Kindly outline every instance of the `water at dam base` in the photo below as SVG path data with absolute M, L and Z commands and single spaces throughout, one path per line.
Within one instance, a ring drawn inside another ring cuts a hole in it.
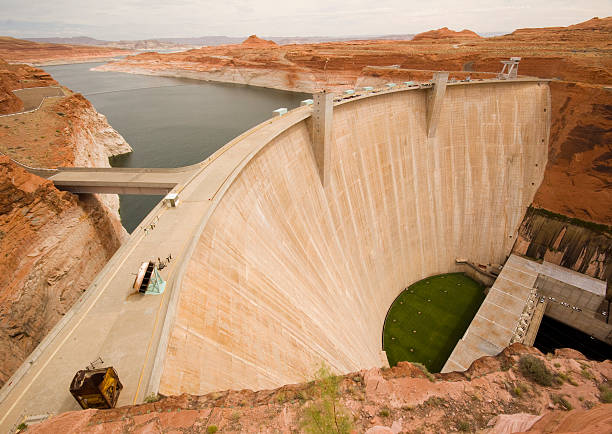
M 161 77 L 110 72 L 98 72 L 89 70 L 102 63 L 83 63 L 44 67 L 60 84 L 84 95 L 134 149 L 133 153 L 111 158 L 112 167 L 178 167 L 198 163 L 209 156 L 232 139 L 253 126 L 271 117 L 271 111 L 280 107 L 291 109 L 299 106 L 300 101 L 311 96 L 306 94 L 240 85 L 207 82 L 181 78 Z M 120 195 L 122 224 L 130 233 L 160 200 L 162 196 L 142 196 Z

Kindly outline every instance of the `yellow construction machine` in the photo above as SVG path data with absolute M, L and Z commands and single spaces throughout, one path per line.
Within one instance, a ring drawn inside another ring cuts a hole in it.
M 123 387 L 118 377 L 117 373 L 113 367 L 79 370 L 75 375 L 70 386 L 70 391 L 80 405 L 84 409 L 92 408 L 101 409 L 105 409 L 114 408 L 117 402 L 120 393 Z

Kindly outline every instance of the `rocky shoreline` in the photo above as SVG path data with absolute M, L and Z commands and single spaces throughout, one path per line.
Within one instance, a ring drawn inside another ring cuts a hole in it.
M 0 118 L 0 178 L 0 270 L 5 280 L 0 293 L 0 384 L 4 383 L 61 317 L 67 312 L 127 236 L 120 220 L 118 195 L 75 195 L 57 190 L 52 183 L 26 171 L 9 158 L 33 167 L 83 166 L 110 167 L 108 157 L 131 152 L 131 148 L 83 96 L 63 87 L 65 96 L 45 99 L 38 110 Z M 20 102 L 10 97 L 15 89 L 56 84 L 55 80 L 41 70 L 23 65 L 9 65 L 0 61 L 0 93 L 10 96 L 0 106 L 1 113 L 20 111 Z

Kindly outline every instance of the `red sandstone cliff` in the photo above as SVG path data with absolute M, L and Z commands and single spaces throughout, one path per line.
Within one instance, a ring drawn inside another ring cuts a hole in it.
M 6 156 L 0 156 L 0 273 L 3 281 L 0 293 L 0 384 L 4 383 L 56 323 L 70 308 L 121 243 L 122 232 L 114 215 L 93 195 L 78 196 L 56 190 L 51 182 L 31 174 L 13 163 Z
M 109 167 L 108 156 L 131 151 L 130 147 L 85 98 L 64 88 L 65 96 L 46 99 L 37 111 L 0 117 L 0 277 L 0 384 L 4 383 L 55 324 L 68 310 L 119 246 L 126 233 L 120 223 L 118 212 L 118 197 L 114 195 L 75 195 L 57 190 L 52 183 L 29 173 L 9 160 L 9 156 L 22 163 L 37 167 L 50 167 L 79 165 Z M 56 83 L 49 75 L 38 69 L 23 65 L 8 65 L 0 60 L 0 91 L 15 96 L 11 91 L 19 88 L 43 86 Z M 21 108 L 8 99 L 0 107 L 0 112 L 13 112 Z
M 554 212 L 586 220 L 612 225 L 612 92 L 604 87 L 583 83 L 554 81 L 550 83 L 552 100 L 552 122 L 550 136 L 549 161 L 543 182 L 534 200 L 536 205 Z
M 515 344 L 496 357 L 485 357 L 478 360 L 464 373 L 436 374 L 429 379 L 417 366 L 404 362 L 391 369 L 373 369 L 343 376 L 339 384 L 339 396 L 333 404 L 337 414 L 346 414 L 353 426 L 353 432 L 378 433 L 419 432 L 438 433 L 459 431 L 495 433 L 524 432 L 562 432 L 570 429 L 574 432 L 589 433 L 609 432 L 612 427 L 612 404 L 603 404 L 611 398 L 604 392 L 609 389 L 612 376 L 612 362 L 591 362 L 573 350 L 560 350 L 546 358 L 535 349 Z M 319 405 L 327 392 L 320 381 L 255 392 L 247 390 L 212 393 L 205 396 L 182 395 L 151 403 L 103 411 L 89 410 L 64 413 L 38 425 L 29 426 L 28 431 L 36 433 L 77 432 L 205 432 L 215 432 L 215 427 L 221 432 L 298 432 L 304 429 L 309 410 Z M 530 353 L 543 362 L 555 379 L 551 386 L 543 386 L 524 376 L 518 367 L 520 357 Z
M 118 48 L 94 46 L 42 43 L 23 40 L 10 37 L 0 36 L 0 57 L 12 63 L 19 62 L 35 64 L 37 65 L 59 63 L 71 63 L 109 59 L 116 56 L 128 54 L 134 52 Z
M 252 35 L 247 38 L 247 39 L 243 41 L 241 45 L 244 47 L 276 47 L 279 45 L 274 42 L 269 40 L 262 39 L 256 36 L 257 35 Z
M 52 85 L 57 83 L 50 75 L 36 68 L 20 64 L 9 64 L 0 57 L 0 115 L 17 112 L 23 109 L 23 103 L 12 91 L 18 89 Z
M 455 40 L 453 41 L 476 39 L 481 39 L 481 37 L 476 33 L 472 31 L 465 29 L 461 31 L 455 31 L 451 30 L 445 27 L 439 29 L 423 32 L 415 35 L 412 41 L 437 40 Z

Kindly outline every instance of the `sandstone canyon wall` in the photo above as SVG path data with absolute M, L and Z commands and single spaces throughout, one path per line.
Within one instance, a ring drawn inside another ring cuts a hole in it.
M 63 87 L 64 96 L 45 99 L 39 109 L 29 113 L 0 116 L 0 384 L 4 383 L 86 288 L 127 235 L 120 222 L 118 211 L 119 204 L 117 195 L 75 195 L 57 190 L 52 183 L 27 172 L 10 159 L 35 167 L 82 166 L 109 167 L 108 156 L 132 151 L 129 146 L 84 97 Z M 43 71 L 24 65 L 10 65 L 0 61 L 0 95 L 14 95 L 11 91 L 20 88 L 54 85 L 55 81 Z M 8 97 L 0 107 L 0 113 L 14 112 L 21 108 Z

